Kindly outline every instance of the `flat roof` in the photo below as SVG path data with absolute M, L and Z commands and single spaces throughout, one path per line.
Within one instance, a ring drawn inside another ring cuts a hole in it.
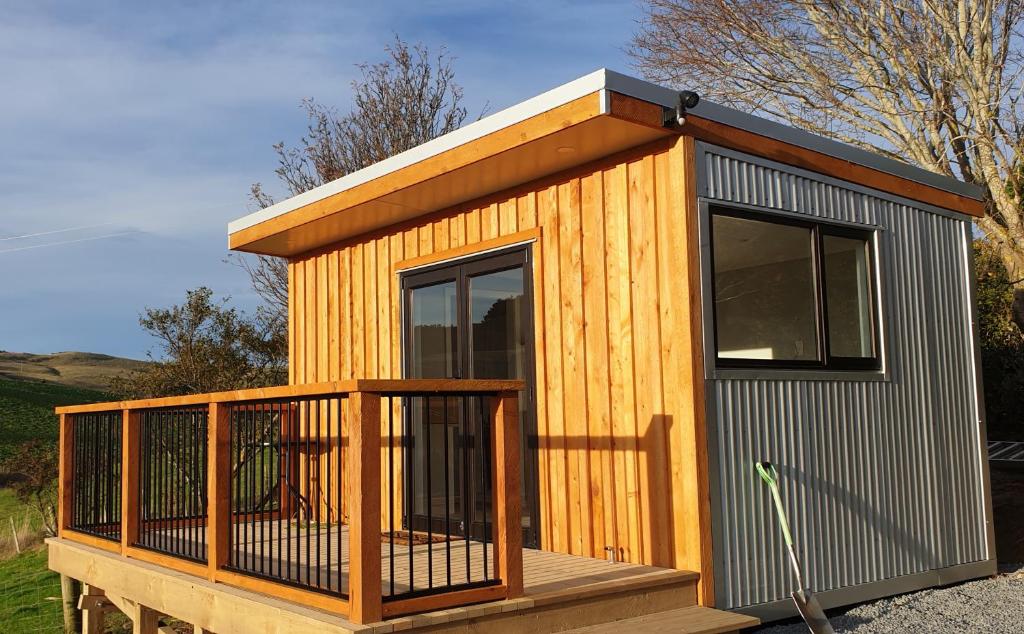
M 602 113 L 608 111 L 606 101 L 610 93 L 617 93 L 665 107 L 675 107 L 678 100 L 678 91 L 606 69 L 601 69 L 591 73 L 406 151 L 320 186 L 230 222 L 227 233 L 233 234 L 336 195 L 504 129 L 594 93 L 600 93 Z M 688 111 L 695 116 L 827 155 L 940 190 L 982 201 L 982 192 L 979 187 L 856 147 L 701 99 L 699 105 Z

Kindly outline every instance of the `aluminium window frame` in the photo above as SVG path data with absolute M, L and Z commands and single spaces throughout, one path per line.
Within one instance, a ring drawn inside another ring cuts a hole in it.
M 808 217 L 804 218 L 718 203 L 709 203 L 707 207 L 708 257 L 710 277 L 712 359 L 714 368 L 726 370 L 794 370 L 832 372 L 875 372 L 882 370 L 882 358 L 880 328 L 880 305 L 876 238 L 876 230 L 832 223 Z M 810 246 L 814 293 L 815 323 L 817 358 L 813 360 L 753 359 L 720 357 L 718 353 L 719 346 L 714 247 L 714 220 L 716 216 L 730 217 L 806 229 L 810 231 Z M 863 240 L 867 249 L 868 297 L 871 303 L 869 312 L 872 356 L 866 357 L 851 357 L 833 356 L 830 351 L 824 247 L 824 236 Z

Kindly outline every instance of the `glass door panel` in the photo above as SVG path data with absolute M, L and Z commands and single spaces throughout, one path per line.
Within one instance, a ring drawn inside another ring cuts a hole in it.
M 406 375 L 411 378 L 431 378 L 522 379 L 529 387 L 520 399 L 524 545 L 536 546 L 536 455 L 529 450 L 536 447 L 532 405 L 532 315 L 526 249 L 402 276 L 405 303 Z M 489 413 L 483 411 L 477 399 L 432 397 L 427 403 L 423 398 L 410 400 L 407 433 L 411 436 L 410 471 L 419 479 L 406 485 L 413 487 L 411 523 L 414 529 L 484 538 L 491 530 L 490 456 L 484 449 L 490 446 L 485 421 Z M 470 448 L 468 460 L 462 447 Z
M 457 310 L 457 294 L 455 281 L 447 281 L 410 290 L 411 322 L 410 378 L 450 378 L 456 375 L 458 360 L 457 333 L 458 329 Z
M 471 379 L 527 379 L 527 351 L 528 335 L 526 327 L 530 316 L 526 299 L 526 282 L 522 265 L 512 268 L 470 276 L 468 280 L 469 324 L 470 330 L 469 363 Z M 521 521 L 524 532 L 524 544 L 535 543 L 531 525 L 532 507 L 528 502 L 529 477 L 522 477 L 521 482 L 522 516 Z M 476 502 L 474 513 L 475 522 L 487 523 L 484 518 L 490 510 L 482 507 L 483 502 L 493 498 L 488 479 L 478 478 L 474 484 L 477 489 L 485 492 Z M 528 457 L 529 425 L 524 424 L 520 436 L 520 456 Z M 530 404 L 528 397 L 520 400 L 520 420 L 526 423 Z M 478 473 L 483 473 L 484 466 L 478 456 L 477 465 Z

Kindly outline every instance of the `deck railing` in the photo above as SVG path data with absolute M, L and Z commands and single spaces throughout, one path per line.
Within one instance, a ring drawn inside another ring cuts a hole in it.
M 517 596 L 522 593 L 519 461 L 518 381 L 413 379 L 347 381 L 57 408 L 61 418 L 60 537 L 205 578 L 337 612 L 360 624 L 398 615 Z

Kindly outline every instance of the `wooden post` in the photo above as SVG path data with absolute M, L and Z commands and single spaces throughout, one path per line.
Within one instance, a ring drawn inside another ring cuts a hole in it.
M 491 409 L 494 439 L 493 450 L 494 531 L 495 557 L 495 570 L 506 586 L 508 599 L 523 596 L 523 569 L 520 483 L 521 473 L 518 392 L 502 392 L 495 397 Z
M 105 615 L 109 608 L 107 599 L 103 590 L 87 584 L 83 584 L 83 590 L 77 605 L 82 612 L 82 634 L 103 634 L 105 630 Z
M 16 549 L 16 554 L 21 554 L 21 548 L 16 527 L 13 515 L 9 519 L 10 526 L 12 534 L 12 538 Z
M 380 471 L 381 438 L 380 395 L 375 393 L 353 392 L 349 397 L 349 410 L 351 414 L 349 459 L 345 462 L 350 475 L 348 487 L 350 510 L 349 541 L 350 567 L 349 584 L 350 620 L 361 625 L 382 620 L 381 565 L 381 545 L 380 536 L 381 516 Z
M 141 423 L 141 412 L 125 409 L 123 412 L 122 427 L 121 536 L 121 554 L 126 557 L 128 549 L 139 541 L 139 519 L 141 515 L 139 505 L 139 450 L 140 446 L 139 439 Z
M 210 403 L 208 422 L 208 502 L 207 515 L 208 577 L 211 582 L 215 580 L 216 572 L 228 563 L 228 541 L 231 522 L 230 495 L 231 472 L 230 455 L 230 411 L 226 404 Z
M 79 633 L 78 613 L 76 609 L 77 603 L 77 594 L 75 586 L 75 580 L 61 573 L 60 578 L 62 605 L 64 628 L 65 634 L 75 634 Z
M 133 634 L 158 634 L 160 614 L 148 607 L 134 602 L 130 603 L 131 610 L 129 616 L 132 621 L 133 626 L 132 630 Z
M 59 414 L 59 464 L 58 495 L 58 536 L 63 536 L 64 530 L 70 526 L 72 515 L 73 483 L 73 467 L 72 462 L 73 440 L 72 426 L 73 422 L 73 415 L 65 414 Z

